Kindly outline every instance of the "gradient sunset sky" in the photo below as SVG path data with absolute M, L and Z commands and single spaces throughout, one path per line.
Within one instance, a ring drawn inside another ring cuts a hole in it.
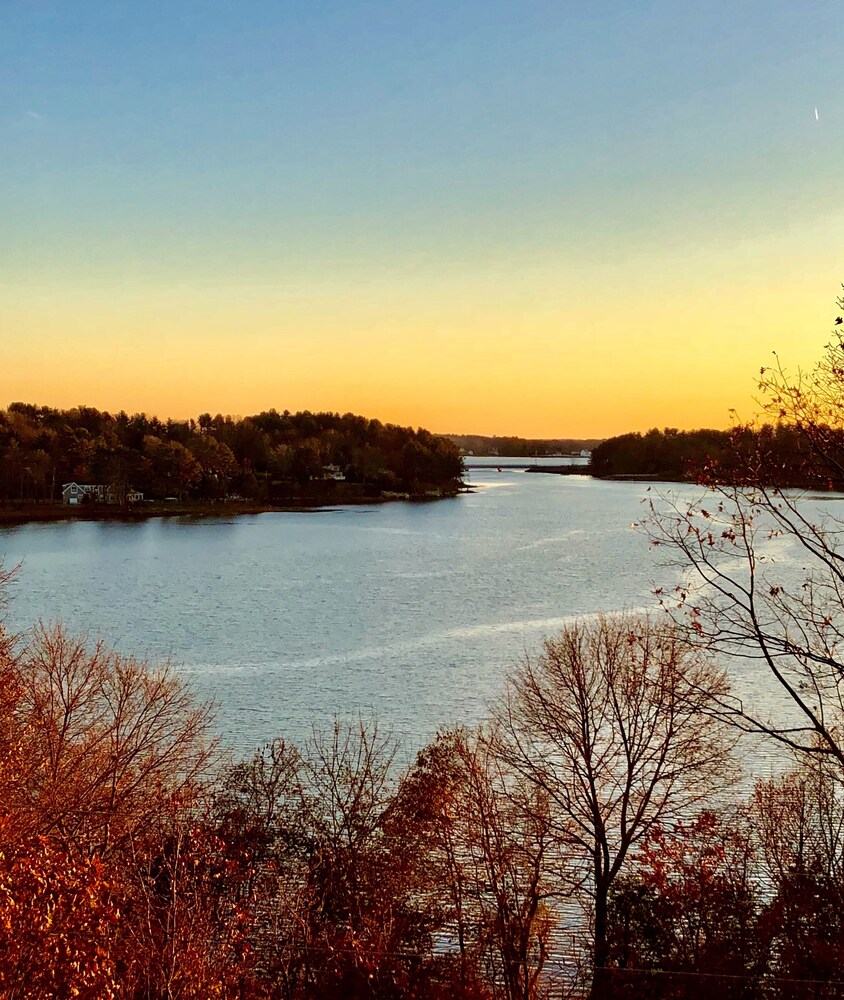
M 728 407 L 750 416 L 756 374 L 775 348 L 790 365 L 812 363 L 828 338 L 841 281 L 844 238 L 844 5 L 836 2 L 617 2 L 272 0 L 134 0 L 130 2 L 17 0 L 3 5 L 0 56 L 0 407 L 13 400 L 187 417 L 205 410 L 243 415 L 270 407 L 350 411 L 445 432 L 596 436 L 655 426 L 728 426 Z

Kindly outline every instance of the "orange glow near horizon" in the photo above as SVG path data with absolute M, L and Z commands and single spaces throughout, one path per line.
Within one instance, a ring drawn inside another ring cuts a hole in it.
M 653 427 L 729 426 L 731 408 L 750 418 L 758 371 L 776 349 L 788 365 L 812 366 L 829 337 L 840 287 L 844 102 L 838 73 L 843 25 L 836 4 L 802 4 L 561 4 L 463 0 L 438 5 L 341 3 L 117 4 L 83 0 L 76 4 L 12 4 L 3 26 L 11 91 L 0 116 L 1 166 L 0 400 L 133 411 L 183 419 L 207 411 L 246 415 L 268 408 L 349 411 L 441 432 L 553 437 L 599 437 Z
M 782 288 L 739 283 L 681 288 L 669 297 L 663 289 L 618 287 L 612 301 L 564 292 L 539 294 L 525 280 L 503 287 L 440 288 L 438 296 L 411 288 L 403 297 L 378 289 L 320 294 L 317 288 L 287 299 L 243 289 L 141 289 L 130 295 L 71 291 L 50 297 L 20 295 L 0 312 L 3 328 L 15 332 L 4 350 L 0 398 L 64 407 L 80 404 L 181 419 L 209 411 L 245 415 L 269 408 L 348 411 L 445 433 L 511 434 L 526 437 L 599 437 L 657 426 L 727 427 L 731 408 L 750 418 L 759 366 L 769 363 L 774 348 L 788 365 L 812 365 L 827 340 L 834 308 L 835 276 L 828 271 Z

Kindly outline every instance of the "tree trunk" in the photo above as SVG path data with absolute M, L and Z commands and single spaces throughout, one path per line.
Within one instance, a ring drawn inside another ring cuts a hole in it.
M 609 982 L 608 963 L 608 944 L 607 940 L 608 924 L 608 887 L 599 884 L 596 885 L 595 896 L 593 962 L 592 986 L 590 993 L 590 1000 L 603 1000 L 607 995 Z

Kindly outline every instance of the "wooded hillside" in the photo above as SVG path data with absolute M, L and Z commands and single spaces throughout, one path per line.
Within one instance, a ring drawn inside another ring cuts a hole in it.
M 232 494 L 268 502 L 315 481 L 328 481 L 332 476 L 373 489 L 418 492 L 428 489 L 450 490 L 458 486 L 463 467 L 456 445 L 423 429 L 395 426 L 352 414 L 268 411 L 244 418 L 203 413 L 195 420 L 164 420 L 144 414 L 108 413 L 84 405 L 67 410 L 16 402 L 0 413 L 0 500 L 58 500 L 63 482 L 106 484 L 121 499 L 131 490 L 141 491 L 146 498 L 217 499 Z

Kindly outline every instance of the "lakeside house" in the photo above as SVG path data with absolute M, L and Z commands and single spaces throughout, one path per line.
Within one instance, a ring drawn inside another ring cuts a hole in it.
M 62 502 L 71 505 L 77 505 L 83 502 L 107 503 L 112 504 L 119 502 L 119 493 L 113 486 L 101 484 L 82 484 L 75 482 L 62 484 Z M 130 489 L 126 491 L 125 498 L 128 503 L 137 503 L 144 501 L 144 493 Z
M 71 482 L 62 485 L 62 501 L 67 504 L 74 505 L 87 501 L 98 502 L 105 502 L 105 493 L 106 487 L 102 484 L 80 484 L 75 482 Z

